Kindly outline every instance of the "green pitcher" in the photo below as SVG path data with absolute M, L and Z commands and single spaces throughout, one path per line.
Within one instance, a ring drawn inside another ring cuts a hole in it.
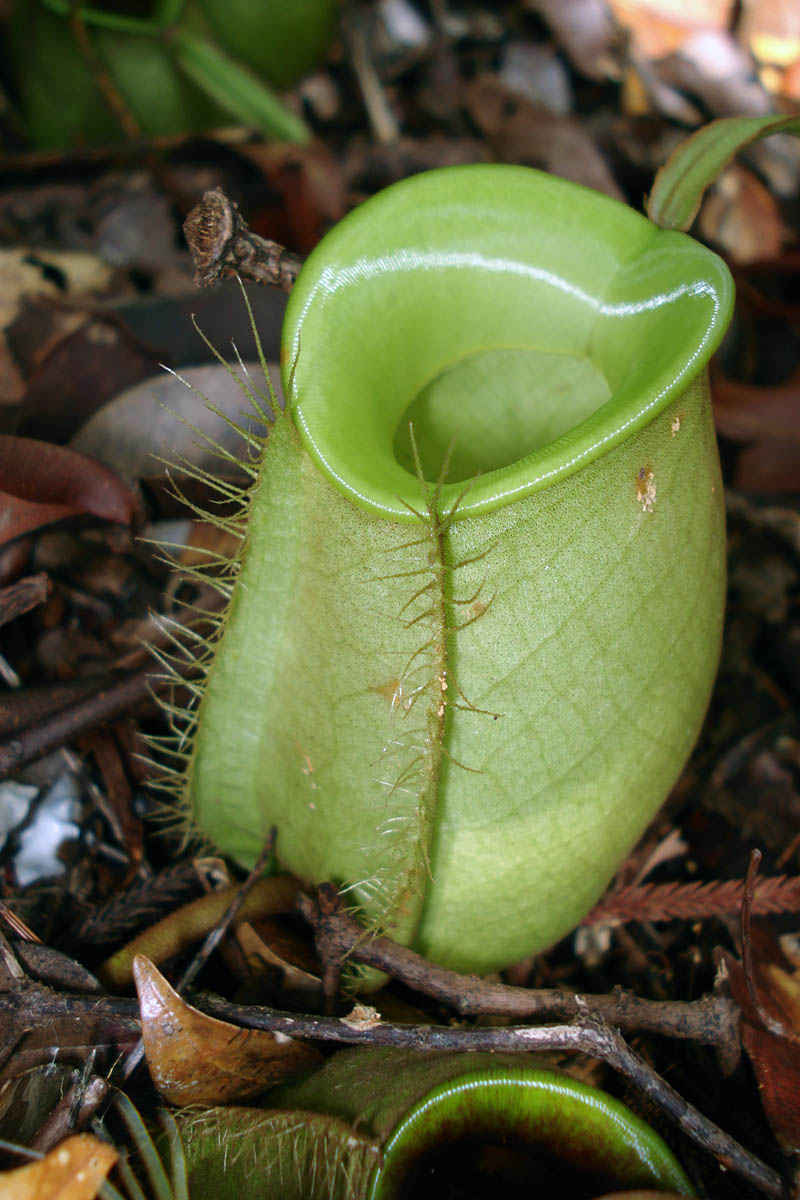
M 268 1092 L 266 1108 L 213 1108 L 200 1115 L 189 1110 L 179 1118 L 185 1147 L 190 1195 L 196 1200 L 229 1200 L 246 1192 L 292 1200 L 429 1200 L 443 1196 L 556 1196 L 584 1200 L 631 1188 L 677 1196 L 697 1195 L 673 1153 L 653 1129 L 613 1097 L 564 1074 L 537 1068 L 527 1055 L 444 1054 L 358 1047 L 338 1053 L 319 1072 Z
M 706 368 L 732 314 L 733 286 L 723 261 L 681 232 L 667 231 L 608 197 L 525 167 L 480 165 L 436 170 L 399 183 L 362 204 L 328 234 L 306 262 L 290 298 L 283 331 L 285 409 L 252 445 L 254 485 L 242 501 L 248 527 L 240 555 L 228 568 L 231 600 L 205 660 L 207 679 L 189 716 L 191 753 L 174 778 L 192 819 L 215 844 L 246 866 L 276 825 L 279 862 L 309 884 L 330 879 L 344 888 L 368 925 L 453 968 L 485 973 L 546 947 L 572 929 L 599 896 L 670 790 L 700 730 L 719 658 L 725 582 L 723 499 Z

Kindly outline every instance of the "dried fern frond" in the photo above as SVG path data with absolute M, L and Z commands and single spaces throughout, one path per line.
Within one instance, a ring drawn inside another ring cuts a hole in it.
M 741 909 L 744 881 L 723 881 L 632 885 L 606 895 L 583 920 L 582 926 L 604 923 L 661 922 L 676 920 L 694 920 L 712 917 L 737 915 Z M 753 916 L 800 911 L 800 876 L 781 876 L 760 878 L 756 883 L 752 909 Z

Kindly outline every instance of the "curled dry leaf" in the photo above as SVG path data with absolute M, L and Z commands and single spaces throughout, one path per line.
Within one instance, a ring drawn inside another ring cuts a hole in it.
M 78 1134 L 68 1138 L 39 1161 L 11 1171 L 0 1173 L 0 1200 L 93 1200 L 105 1178 L 118 1157 L 113 1147 L 88 1134 Z
M 98 968 L 98 977 L 110 988 L 127 988 L 133 980 L 133 963 L 139 954 L 158 962 L 162 962 L 208 934 L 222 919 L 241 889 L 241 884 L 234 884 L 205 895 L 171 912 L 164 918 L 148 928 L 109 958 Z M 293 876 L 277 875 L 258 880 L 249 891 L 239 909 L 237 923 L 279 913 L 293 913 L 300 886 Z
M 286 999 L 292 997 L 288 1006 L 314 1011 L 322 1001 L 321 965 L 307 942 L 275 918 L 268 917 L 252 922 L 241 922 L 236 927 L 234 935 L 245 957 L 248 969 L 260 988 L 265 988 L 268 996 L 281 1007 L 287 1007 Z
M 753 948 L 754 984 L 761 1011 L 757 1010 L 748 993 L 743 966 L 731 955 L 725 954 L 724 959 L 729 975 L 732 995 L 742 1010 L 741 1027 L 742 1040 L 756 1078 L 764 1111 L 775 1136 L 784 1151 L 790 1153 L 800 1153 L 800 970 L 793 971 L 778 942 L 766 928 L 754 924 L 751 933 Z M 772 1031 L 765 1027 L 764 1016 L 774 1023 Z
M 184 1002 L 148 958 L 140 954 L 135 960 L 133 969 L 139 999 L 144 1049 L 153 1082 L 166 1100 L 179 1106 L 192 1103 L 221 1104 L 248 1099 L 321 1061 L 316 1049 L 278 1033 L 242 1029 L 204 1014 Z
M 109 468 L 67 448 L 28 438 L 0 434 L 0 545 L 48 524 L 69 517 L 88 515 L 129 526 L 138 512 L 138 500 L 134 490 Z

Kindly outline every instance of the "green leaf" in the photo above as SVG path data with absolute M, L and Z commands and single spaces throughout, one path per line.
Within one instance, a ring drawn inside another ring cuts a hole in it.
M 155 5 L 151 18 L 141 18 L 113 12 L 89 6 L 85 7 L 78 6 L 78 15 L 83 23 L 119 33 L 137 35 L 152 36 L 175 22 L 181 14 L 185 0 L 161 0 Z M 71 19 L 75 6 L 72 0 L 41 0 L 42 5 L 57 15 Z
M 176 62 L 185 75 L 208 96 L 228 112 L 238 121 L 255 127 L 274 139 L 305 144 L 310 141 L 310 131 L 302 119 L 289 111 L 275 95 L 252 71 L 237 62 L 211 43 L 180 29 L 170 43 Z
M 800 117 L 735 117 L 719 119 L 702 128 L 676 148 L 657 175 L 647 205 L 647 214 L 652 221 L 664 229 L 685 231 L 689 229 L 696 215 L 706 188 L 717 179 L 724 168 L 741 149 L 764 137 L 783 132 L 800 135 Z

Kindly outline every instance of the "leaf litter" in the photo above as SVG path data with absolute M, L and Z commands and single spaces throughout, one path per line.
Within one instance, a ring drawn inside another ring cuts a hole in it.
M 171 443 L 201 466 L 193 434 L 155 432 L 156 405 L 146 381 L 163 361 L 179 372 L 210 366 L 189 317 L 206 306 L 209 334 L 233 363 L 249 349 L 231 315 L 241 307 L 233 287 L 206 298 L 191 289 L 192 267 L 177 233 L 183 217 L 209 185 L 236 196 L 256 232 L 302 253 L 359 198 L 413 171 L 456 161 L 521 161 L 559 171 L 640 205 L 655 168 L 692 122 L 733 111 L 763 111 L 797 101 L 797 34 L 785 5 L 725 4 L 678 4 L 584 0 L 569 7 L 533 0 L 520 4 L 447 6 L 407 0 L 405 24 L 382 2 L 363 26 L 361 72 L 350 71 L 344 42 L 302 87 L 319 145 L 286 150 L 224 134 L 160 146 L 158 170 L 139 154 L 132 170 L 100 151 L 89 158 L 17 159 L 0 191 L 0 237 L 34 286 L 17 291 L 0 344 L 0 400 L 4 456 L 0 583 L 6 589 L 43 572 L 48 582 L 0 628 L 0 654 L 16 682 L 0 696 L 0 752 L 24 731 L 61 716 L 127 668 L 153 607 L 169 629 L 184 619 L 186 605 L 207 603 L 189 573 L 159 561 L 129 530 L 164 537 L 177 514 L 162 466 L 146 456 Z M 722 1125 L 739 1113 L 750 1148 L 781 1169 L 781 1149 L 797 1150 L 792 1042 L 764 1029 L 738 986 L 736 916 L 750 844 L 759 843 L 767 856 L 753 904 L 769 906 L 764 940 L 753 939 L 756 982 L 764 1007 L 796 1035 L 797 969 L 776 951 L 777 937 L 798 928 L 794 896 L 800 867 L 800 761 L 797 719 L 800 691 L 797 387 L 798 349 L 796 206 L 799 170 L 796 146 L 766 144 L 729 172 L 701 209 L 697 231 L 735 264 L 740 298 L 734 333 L 720 355 L 713 387 L 729 497 L 731 590 L 723 664 L 704 735 L 667 805 L 604 899 L 603 921 L 617 921 L 599 958 L 576 953 L 574 938 L 508 973 L 517 985 L 593 994 L 621 986 L 646 999 L 685 1000 L 713 991 L 716 946 L 723 945 L 758 1086 L 740 1067 L 728 1078 L 699 1063 L 695 1044 L 640 1035 L 657 1065 Z M 159 732 L 159 715 L 146 700 L 108 720 L 103 740 L 83 725 L 71 751 L 81 799 L 71 844 L 29 876 L 13 853 L 5 855 L 3 902 L 36 933 L 96 971 L 106 957 L 206 886 L 176 835 L 158 824 L 142 758 L 142 733 Z M 291 980 L 282 947 L 309 934 L 293 914 L 228 937 L 200 976 L 199 986 L 290 1008 Z M 81 1063 L 94 1045 L 109 1071 L 136 1041 L 126 1014 L 113 1008 L 22 1033 L 6 1056 L 3 1080 L 46 1071 L 54 1048 Z M 184 1055 L 180 1087 L 256 1087 L 258 1070 L 218 1050 L 223 1084 L 197 1067 L 197 1041 L 178 1033 L 167 1050 Z M 65 771 L 57 748 L 16 778 L 7 800 L 16 828 Z M 225 552 L 185 515 L 175 537 L 201 556 Z M 319 1004 L 319 977 L 308 960 L 293 981 L 304 1005 Z M 258 322 L 274 349 L 281 310 L 269 299 Z M 426 1020 L 446 1024 L 455 1010 L 414 994 Z M 376 1002 L 385 1021 L 408 998 L 391 986 Z M 748 1186 L 712 1173 L 710 1191 L 725 1200 Z M 89 418 L 101 428 L 98 440 L 62 447 Z M 654 847 L 672 838 L 682 847 L 638 874 Z M 162 969 L 171 977 L 192 949 L 180 942 Z M 400 136 L 389 142 L 371 136 L 387 113 Z M 113 401 L 132 387 L 125 430 Z M 362 88 L 377 78 L 377 102 L 370 108 Z M 80 274 L 61 254 L 83 255 Z

